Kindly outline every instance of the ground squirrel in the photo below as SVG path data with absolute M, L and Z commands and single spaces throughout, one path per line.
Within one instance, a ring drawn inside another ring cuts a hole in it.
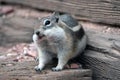
M 35 31 L 33 35 L 33 40 L 36 47 L 38 51 L 38 56 L 39 64 L 35 68 L 36 71 L 41 71 L 45 66 L 53 57 L 57 57 L 58 59 L 58 63 L 56 67 L 52 68 L 53 71 L 58 71 L 62 70 L 67 62 L 71 59 L 77 56 L 84 50 L 86 46 L 87 38 L 85 33 L 82 27 L 78 22 L 77 20 L 73 18 L 70 14 L 64 14 L 60 15 L 59 13 L 54 12 L 51 16 L 45 17 L 41 19 L 40 20 L 40 27 L 37 29 Z

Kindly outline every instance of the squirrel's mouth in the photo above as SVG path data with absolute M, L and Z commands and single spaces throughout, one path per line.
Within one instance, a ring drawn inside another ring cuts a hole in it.
M 40 35 L 39 34 L 38 39 L 41 39 L 45 37 L 45 35 Z

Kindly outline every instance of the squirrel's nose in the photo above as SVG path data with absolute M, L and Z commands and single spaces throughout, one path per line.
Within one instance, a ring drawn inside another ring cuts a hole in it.
M 36 35 L 40 35 L 40 31 L 36 31 L 35 33 Z

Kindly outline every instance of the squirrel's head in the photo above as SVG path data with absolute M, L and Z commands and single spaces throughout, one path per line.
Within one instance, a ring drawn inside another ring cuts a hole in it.
M 40 28 L 42 28 L 44 30 L 49 29 L 55 27 L 59 20 L 59 14 L 55 12 L 50 16 L 41 18 L 40 20 L 39 18 L 40 24 Z
M 36 34 L 39 38 L 40 39 L 44 38 L 43 37 L 52 35 L 56 34 L 56 30 L 63 29 L 58 25 L 59 19 L 59 13 L 55 12 L 50 16 L 41 18 L 42 19 L 39 19 L 40 24 L 39 28 L 35 30 L 35 36 Z

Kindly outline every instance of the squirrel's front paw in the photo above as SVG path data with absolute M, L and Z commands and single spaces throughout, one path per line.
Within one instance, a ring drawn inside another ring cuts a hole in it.
M 53 66 L 52 71 L 61 71 L 62 69 L 63 68 L 54 67 Z
M 41 72 L 42 69 L 39 68 L 39 66 L 35 66 L 35 68 L 34 68 L 36 72 Z
M 37 67 L 36 65 L 34 69 L 37 71 L 35 72 L 41 72 L 41 70 L 42 70 L 44 66 L 42 65 L 38 65 Z

